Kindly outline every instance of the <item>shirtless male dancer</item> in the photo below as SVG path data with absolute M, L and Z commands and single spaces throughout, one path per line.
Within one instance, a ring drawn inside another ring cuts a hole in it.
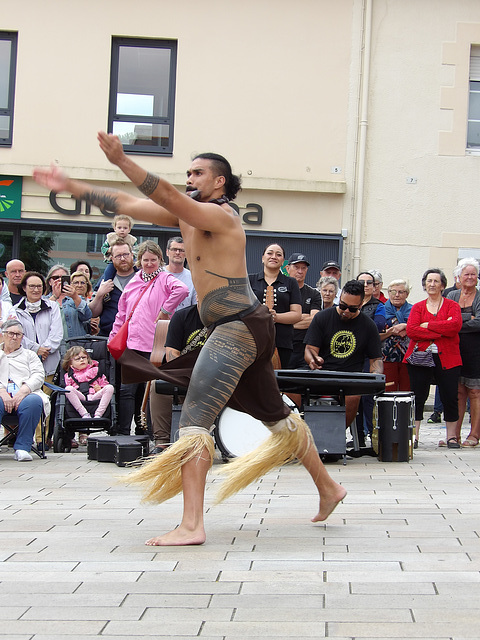
M 226 474 L 234 474 L 236 485 L 225 493 L 226 497 L 283 461 L 294 458 L 299 458 L 313 479 L 320 497 L 320 507 L 312 522 L 324 521 L 346 495 L 346 490 L 329 476 L 321 461 L 305 423 L 284 405 L 276 384 L 271 358 L 273 351 L 274 324 L 268 309 L 259 303 L 250 287 L 246 267 L 245 249 L 246 239 L 239 215 L 227 204 L 236 197 L 241 180 L 232 174 L 230 165 L 223 157 L 215 154 L 202 154 L 194 158 L 187 172 L 187 190 L 193 197 L 181 193 L 170 183 L 143 169 L 126 156 L 118 137 L 99 131 L 98 141 L 108 160 L 119 168 L 148 199 L 138 198 L 117 190 L 109 190 L 71 179 L 59 168 L 35 169 L 34 178 L 40 184 L 56 192 L 65 192 L 116 214 L 126 214 L 135 219 L 169 227 L 180 227 L 203 323 L 213 328 L 194 365 L 180 420 L 180 439 L 133 474 L 140 474 L 138 481 L 153 485 L 145 498 L 159 503 L 183 490 L 183 516 L 179 526 L 166 534 L 148 540 L 145 544 L 158 546 L 203 544 L 206 538 L 203 513 L 206 476 L 213 462 L 213 445 L 209 431 L 222 408 L 239 394 L 250 374 L 250 386 L 235 407 L 243 406 L 269 426 L 273 444 L 251 462 L 243 462 L 249 455 L 238 458 L 226 466 Z M 266 405 L 260 391 L 266 383 L 277 388 Z M 266 460 L 278 447 L 276 437 L 284 447 L 277 461 Z M 252 477 L 248 475 L 246 467 L 253 468 Z M 168 365 L 176 363 L 186 356 L 181 356 Z M 253 394 L 255 404 L 248 404 Z

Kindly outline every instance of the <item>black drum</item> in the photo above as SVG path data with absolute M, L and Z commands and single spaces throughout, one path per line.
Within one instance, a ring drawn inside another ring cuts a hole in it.
M 378 431 L 378 460 L 388 462 L 403 462 L 409 460 L 412 449 L 415 409 L 415 401 L 413 392 L 386 392 L 375 397 L 375 426 Z
M 264 442 L 270 435 L 270 430 L 260 421 L 245 413 L 237 411 L 229 407 L 225 407 L 219 415 L 217 421 L 214 431 L 215 442 L 224 460 L 241 456 L 252 451 Z M 282 395 L 284 402 L 294 411 L 299 412 L 295 405 L 286 395 Z

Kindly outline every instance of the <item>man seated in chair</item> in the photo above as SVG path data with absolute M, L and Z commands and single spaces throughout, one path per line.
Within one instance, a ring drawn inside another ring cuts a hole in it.
M 49 403 L 48 396 L 41 390 L 44 382 L 44 370 L 42 362 L 36 353 L 21 346 L 23 335 L 23 327 L 17 319 L 9 319 L 2 325 L 3 343 L 0 347 L 0 422 L 6 414 L 16 414 L 18 418 L 18 428 L 14 448 L 15 452 L 14 456 L 16 461 L 33 461 L 30 453 L 36 428 L 44 407 L 48 413 Z

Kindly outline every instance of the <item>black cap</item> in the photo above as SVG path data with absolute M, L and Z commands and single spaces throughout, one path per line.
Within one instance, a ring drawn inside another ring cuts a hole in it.
M 294 264 L 301 262 L 305 262 L 307 266 L 311 266 L 307 259 L 305 255 L 300 253 L 294 253 L 289 257 L 288 262 L 289 265 Z
M 321 271 L 323 271 L 329 268 L 335 268 L 341 271 L 341 268 L 339 264 L 335 261 L 328 261 L 323 264 Z

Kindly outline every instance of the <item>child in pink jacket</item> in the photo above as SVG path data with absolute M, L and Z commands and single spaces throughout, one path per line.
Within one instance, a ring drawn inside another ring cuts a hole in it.
M 87 401 L 101 400 L 100 401 L 93 417 L 98 418 L 103 415 L 109 404 L 114 392 L 114 387 L 108 381 L 105 375 L 98 376 L 98 362 L 92 359 L 82 346 L 74 346 L 67 350 L 61 366 L 66 372 L 64 376 L 65 383 L 66 397 L 82 418 L 90 419 L 91 417 L 83 403 Z

